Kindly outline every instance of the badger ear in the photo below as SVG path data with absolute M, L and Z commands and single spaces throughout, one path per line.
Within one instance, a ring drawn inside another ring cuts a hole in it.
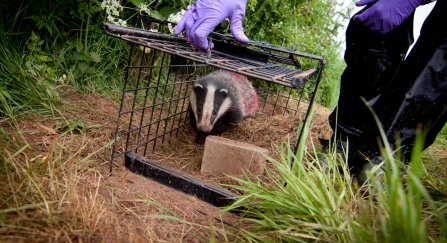
M 225 98 L 228 94 L 228 90 L 226 89 L 221 89 L 220 92 L 221 93 L 224 95 Z
M 193 87 L 194 90 L 203 89 L 203 86 L 201 84 L 195 83 L 194 82 Z

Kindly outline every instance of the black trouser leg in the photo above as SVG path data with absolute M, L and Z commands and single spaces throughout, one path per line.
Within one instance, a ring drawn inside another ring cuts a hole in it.
M 371 31 L 361 23 L 358 23 L 351 20 L 346 31 L 346 49 L 344 58 L 347 66 L 341 78 L 341 82 L 340 95 L 337 108 L 329 117 L 329 121 L 335 133 L 334 137 L 339 141 L 344 141 L 348 140 L 349 145 L 350 157 L 353 151 L 356 151 L 359 144 L 371 126 L 377 128 L 371 113 L 361 98 L 362 97 L 373 107 L 389 84 L 402 62 L 409 47 L 413 42 L 413 13 L 399 26 L 395 29 L 387 34 L 383 35 Z M 353 167 L 357 161 L 353 159 L 349 159 L 349 166 Z
M 425 136 L 424 149 L 431 145 L 440 131 L 447 122 L 447 29 L 445 25 L 447 18 L 447 1 L 438 1 L 422 27 L 420 37 L 406 59 L 397 72 L 389 87 L 380 98 L 374 108 L 384 128 L 388 142 L 392 145 L 400 145 L 403 162 L 409 162 L 416 134 L 421 129 Z M 372 140 L 377 141 L 378 134 L 371 129 L 367 140 L 363 141 L 358 149 L 369 154 L 368 147 Z M 373 152 L 370 157 L 377 156 Z

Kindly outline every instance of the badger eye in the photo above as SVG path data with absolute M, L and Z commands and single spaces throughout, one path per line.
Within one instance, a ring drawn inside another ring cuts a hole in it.
M 202 111 L 200 110 L 202 109 L 197 109 L 197 114 L 199 114 L 200 115 Z

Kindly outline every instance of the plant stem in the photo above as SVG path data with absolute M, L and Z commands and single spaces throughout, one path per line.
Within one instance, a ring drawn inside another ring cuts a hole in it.
M 86 13 L 87 17 L 86 31 L 85 35 L 84 48 L 85 52 L 87 50 L 87 46 L 88 32 L 89 28 L 90 14 L 89 15 L 90 11 L 90 0 L 88 0 L 87 15 Z

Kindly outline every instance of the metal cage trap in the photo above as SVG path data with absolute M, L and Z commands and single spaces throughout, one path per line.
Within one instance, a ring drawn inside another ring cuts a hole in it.
M 145 16 L 138 16 L 136 23 L 145 28 L 123 27 L 103 22 L 103 33 L 131 43 L 129 58 L 127 64 L 122 95 L 110 165 L 110 173 L 115 159 L 124 155 L 125 166 L 131 171 L 189 194 L 216 206 L 228 205 L 235 194 L 217 186 L 207 183 L 151 160 L 145 158 L 147 154 L 156 151 L 158 144 L 166 142 L 170 137 L 178 135 L 181 130 L 189 127 L 188 108 L 191 83 L 212 71 L 223 69 L 244 75 L 252 81 L 257 91 L 259 99 L 259 110 L 272 115 L 291 114 L 301 116 L 301 122 L 296 125 L 297 138 L 295 150 L 302 139 L 304 139 L 301 127 L 309 118 L 309 111 L 312 104 L 325 66 L 324 57 L 299 52 L 254 41 L 244 44 L 239 43 L 229 36 L 212 32 L 209 36 L 210 42 L 214 43 L 214 48 L 205 52 L 196 51 L 186 39 L 169 34 L 169 28 L 175 25 L 167 21 Z

